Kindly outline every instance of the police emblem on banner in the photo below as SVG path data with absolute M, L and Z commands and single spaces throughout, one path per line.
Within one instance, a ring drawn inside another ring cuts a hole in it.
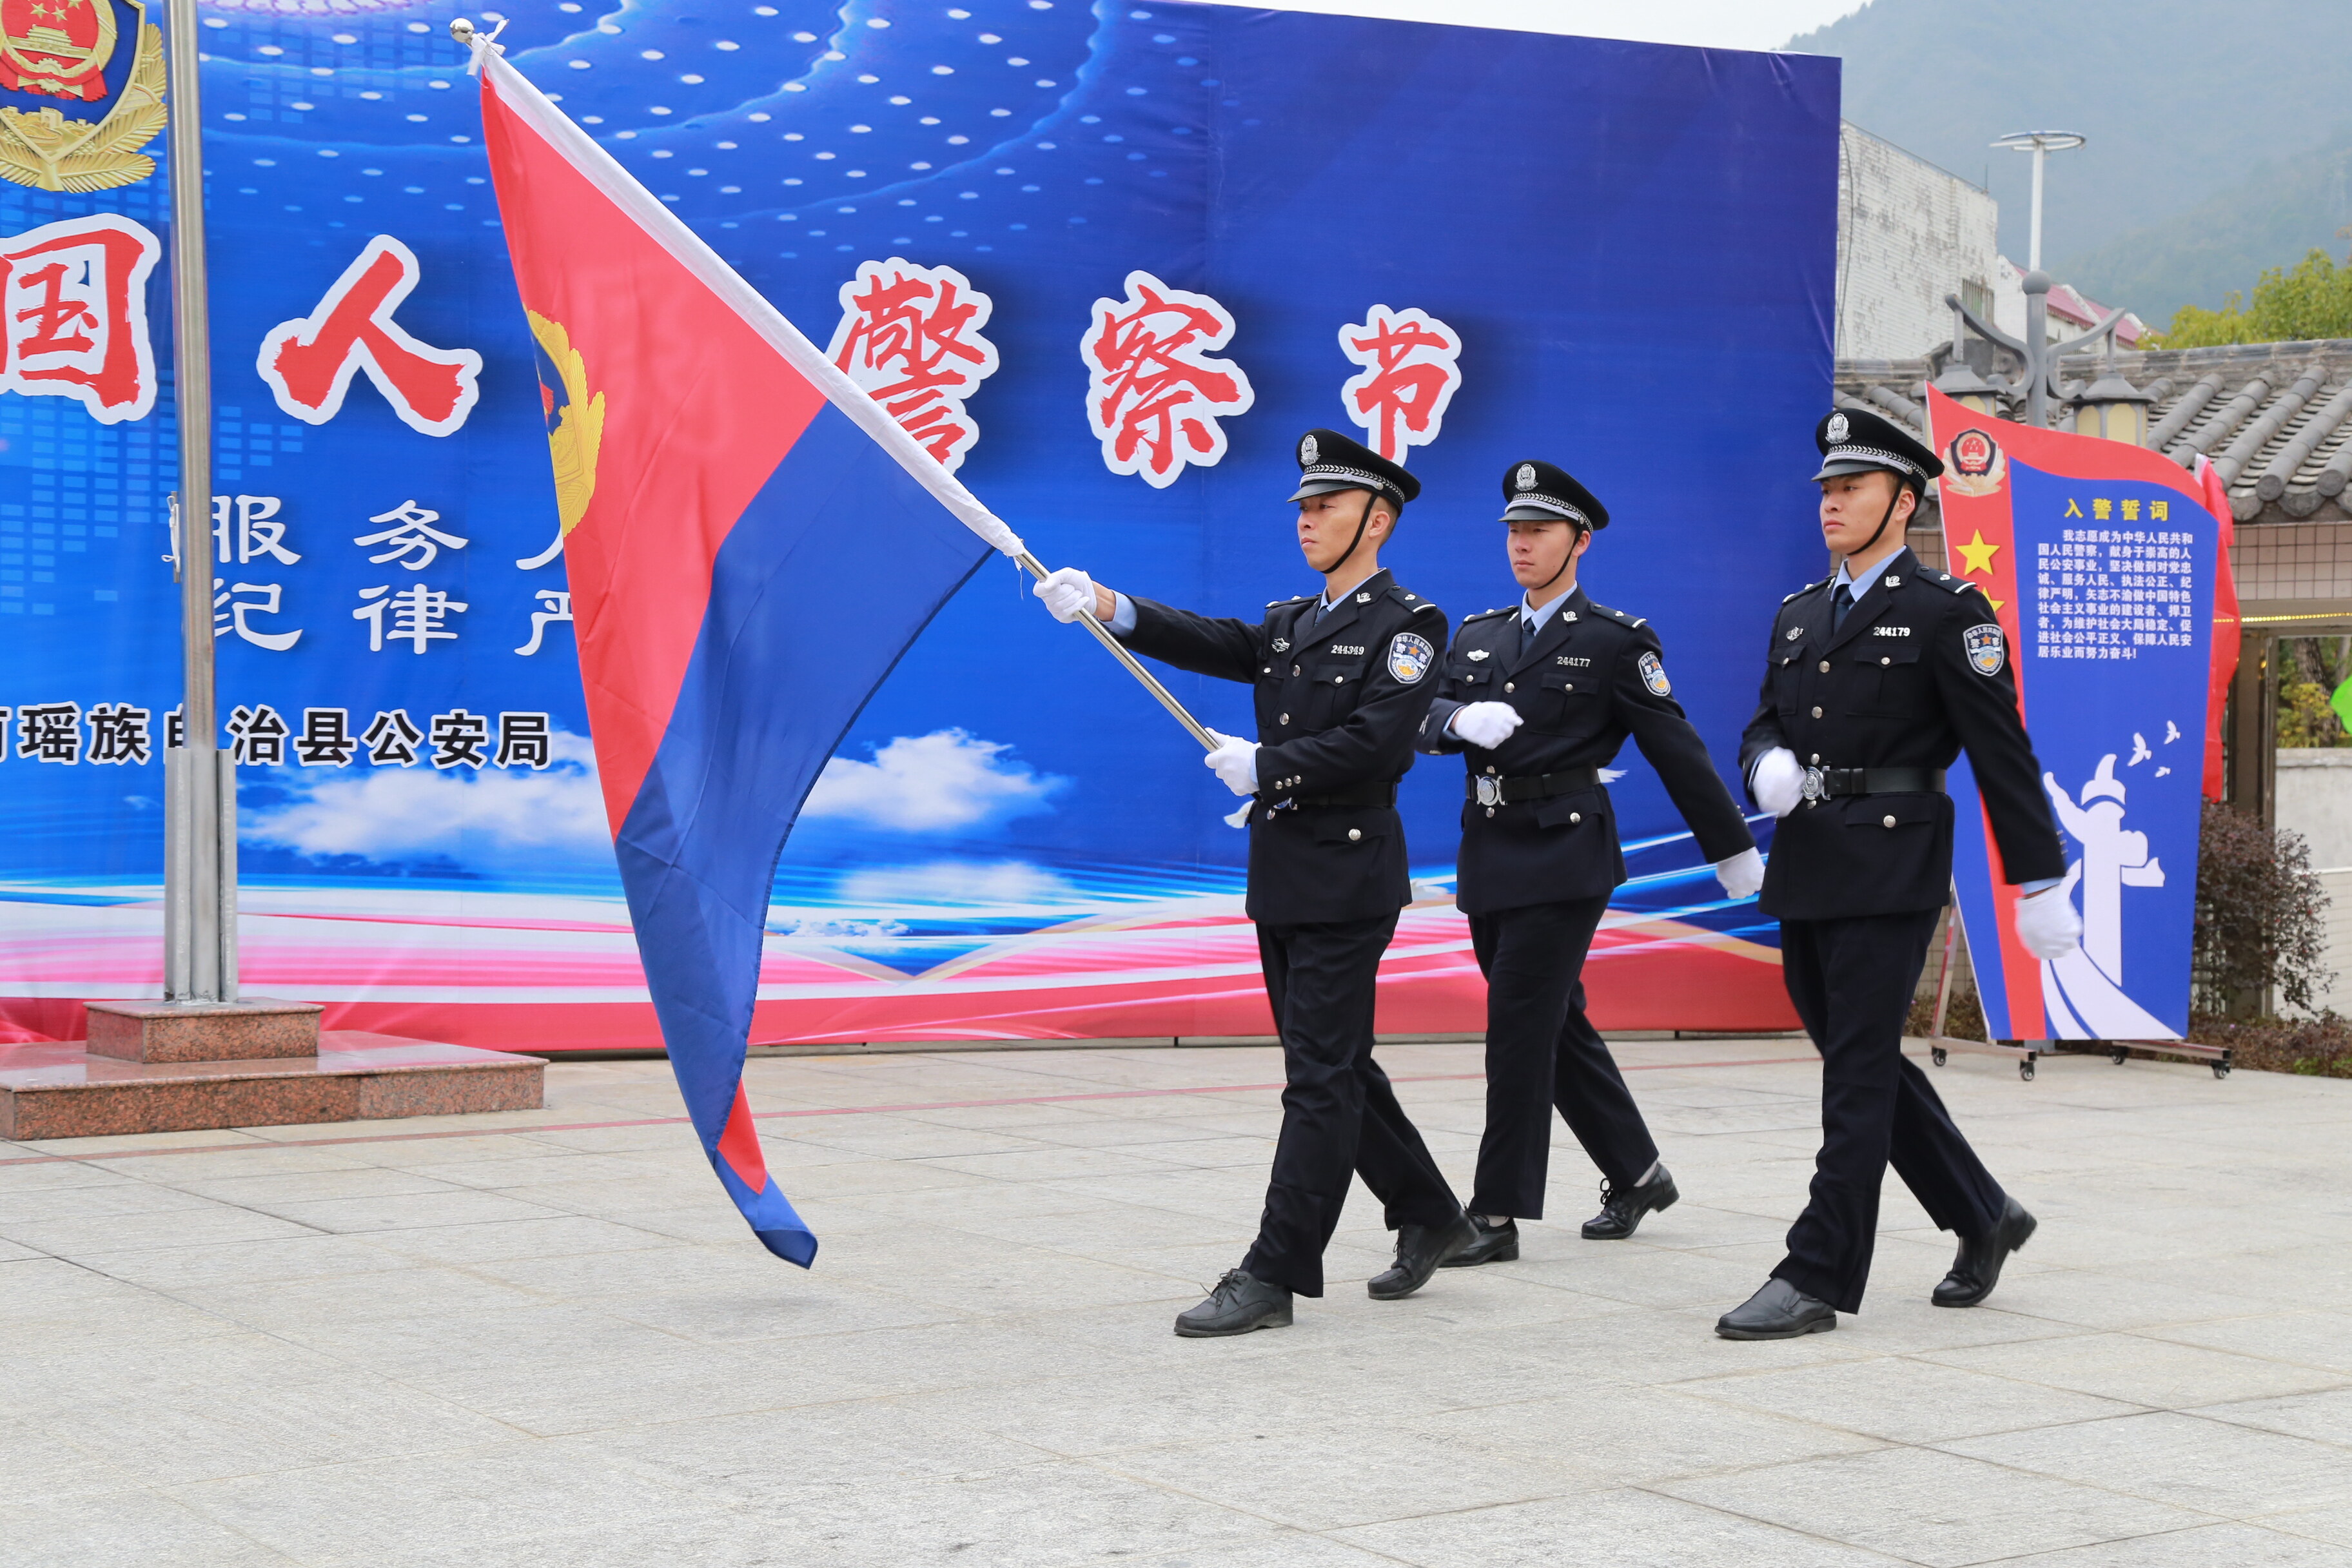
M 1671 684 L 1657 654 L 1645 652 L 1638 659 L 1637 668 L 1645 686 L 1654 694 L 1663 697 L 1671 695 Z
M 1402 633 L 1393 637 L 1390 646 L 1387 661 L 1390 673 L 1400 681 L 1408 684 L 1416 683 L 1424 676 L 1434 658 L 1434 648 L 1427 639 L 1412 633 Z
M 583 357 L 571 343 L 564 326 L 528 309 L 526 314 L 533 338 L 562 535 L 568 535 L 582 521 L 595 489 L 597 458 L 605 414 L 605 398 L 602 391 L 590 395 Z
M 141 0 L 0 0 L 0 178 L 51 192 L 90 192 L 134 184 L 154 174 L 154 161 L 139 151 L 167 124 L 163 47 L 160 28 L 147 22 Z
M 1969 627 L 1963 634 L 1964 647 L 1970 666 L 1980 674 L 1989 677 L 1999 674 L 2006 661 L 2005 634 L 1997 624 L 1987 623 Z
M 2006 457 L 1998 444 L 1984 431 L 1971 428 L 1961 431 L 1947 447 L 1948 470 L 1941 483 L 1954 493 L 1970 496 L 1989 495 L 2000 490 L 2005 479 Z

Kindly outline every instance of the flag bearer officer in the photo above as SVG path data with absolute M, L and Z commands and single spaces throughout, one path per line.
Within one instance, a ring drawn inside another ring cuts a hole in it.
M 1742 763 L 1755 801 L 1780 819 L 1760 903 L 1781 921 L 1785 985 L 1823 1061 L 1822 1141 L 1808 1205 L 1788 1236 L 1788 1254 L 1756 1296 L 1718 1321 L 1717 1332 L 1730 1339 L 1781 1338 L 1835 1328 L 1835 1312 L 1859 1310 L 1871 1262 L 1881 1184 L 1889 1161 L 1937 1225 L 1961 1238 L 1954 1267 L 1931 1295 L 1937 1305 L 1965 1308 L 1983 1300 L 2037 1222 L 1982 1166 L 1920 1068 L 1899 1053 L 1902 1026 L 1951 876 L 1954 806 L 1944 790 L 1945 770 L 1965 746 L 2008 881 L 2021 885 L 2016 929 L 2036 958 L 2054 959 L 2074 947 L 2081 928 L 2063 889 L 2062 850 L 2020 711 L 2011 653 L 1991 605 L 1976 586 L 1916 561 L 1904 546 L 1905 528 L 1941 461 L 1900 428 L 1866 410 L 1830 414 L 1817 426 L 1822 531 L 1838 570 L 1784 600 L 1774 620 L 1760 703 L 1743 737 Z
M 1589 1239 L 1629 1238 L 1646 1214 L 1675 1203 L 1679 1194 L 1606 1046 L 1585 1015 L 1580 969 L 1612 889 L 1626 879 L 1612 806 L 1600 773 L 1632 733 L 1685 819 L 1729 898 L 1750 898 L 1763 880 L 1763 867 L 1741 813 L 1672 693 L 1658 637 L 1644 621 L 1591 601 L 1578 582 L 1579 563 L 1610 513 L 1575 478 L 1549 462 L 1518 461 L 1503 475 L 1509 567 L 1524 592 L 1518 605 L 1466 618 L 1447 654 L 1420 749 L 1465 754 L 1467 769 L 1456 890 L 1487 985 L 1487 1113 L 1470 1209 L 1480 1236 L 1448 1268 L 1517 1258 L 1516 1217 L 1542 1217 L 1554 1104 L 1604 1176 L 1602 1210 L 1581 1227 Z
M 1074 568 L 1055 573 L 1034 590 L 1062 621 L 1093 613 L 1138 651 L 1183 668 L 1253 686 L 1259 742 L 1227 738 L 1205 761 L 1236 795 L 1253 795 L 1246 910 L 1257 926 L 1262 968 L 1286 1065 L 1283 1121 L 1257 1239 L 1242 1263 L 1175 1323 L 1179 1335 L 1204 1338 L 1291 1323 L 1293 1294 L 1322 1295 L 1322 1255 L 1339 1219 L 1353 1169 L 1384 1205 L 1387 1226 L 1399 1232 L 1395 1264 L 1367 1285 L 1375 1300 L 1408 1296 L 1473 1237 L 1467 1218 L 1372 1056 L 1376 968 L 1410 895 L 1404 834 L 1393 801 L 1435 683 L 1428 679 L 1447 629 L 1439 608 L 1396 584 L 1377 556 L 1420 484 L 1403 468 L 1331 430 L 1313 429 L 1298 440 L 1297 536 L 1306 562 L 1325 578 L 1322 593 L 1270 604 L 1261 623 L 1205 617 L 1099 587 Z

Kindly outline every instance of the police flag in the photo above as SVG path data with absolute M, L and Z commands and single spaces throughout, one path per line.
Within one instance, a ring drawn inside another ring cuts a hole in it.
M 652 1000 L 690 1118 L 723 1185 L 772 1252 L 807 1267 L 818 1244 L 767 1171 L 741 1080 L 774 867 L 803 798 L 848 726 L 905 649 L 992 548 L 1017 555 L 1021 542 L 865 393 L 483 38 L 475 47 L 489 165 L 520 296 L 535 342 L 590 727 L 615 848 Z M 887 584 L 883 594 L 841 592 L 850 584 Z

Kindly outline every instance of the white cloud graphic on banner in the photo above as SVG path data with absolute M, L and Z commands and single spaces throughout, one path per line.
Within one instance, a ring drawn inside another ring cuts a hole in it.
M 1087 903 L 1081 891 L 1055 872 L 1026 862 L 942 860 L 925 864 L 869 868 L 846 874 L 835 890 L 836 900 L 844 906 L 887 909 L 909 905 L 1003 908 L 1009 906 L 1062 905 Z
M 957 728 L 912 737 L 898 736 L 877 750 L 870 763 L 839 756 L 830 759 L 801 811 L 803 818 L 844 820 L 899 832 L 917 833 L 960 829 L 1051 810 L 1050 800 L 1068 781 L 1005 759 L 1010 744 L 982 740 Z
M 287 780 L 295 798 L 249 815 L 239 837 L 316 856 L 356 855 L 377 860 L 402 860 L 443 854 L 467 861 L 523 854 L 588 854 L 608 860 L 611 838 L 589 739 L 558 730 L 551 737 L 551 764 L 547 770 L 430 770 L 390 766 L 328 779 L 296 773 Z

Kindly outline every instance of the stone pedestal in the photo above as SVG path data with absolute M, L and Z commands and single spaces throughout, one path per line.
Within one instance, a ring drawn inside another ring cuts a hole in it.
M 359 1031 L 320 1031 L 319 1005 L 257 998 L 237 1003 L 192 1005 L 134 1002 L 90 1003 L 86 1041 L 0 1046 L 0 1140 L 19 1141 L 531 1109 L 542 1105 L 544 1059 Z
M 86 1004 L 89 1054 L 148 1064 L 303 1058 L 319 1055 L 322 1008 L 318 1005 L 255 998 L 232 1003 L 181 1004 L 107 1001 Z

